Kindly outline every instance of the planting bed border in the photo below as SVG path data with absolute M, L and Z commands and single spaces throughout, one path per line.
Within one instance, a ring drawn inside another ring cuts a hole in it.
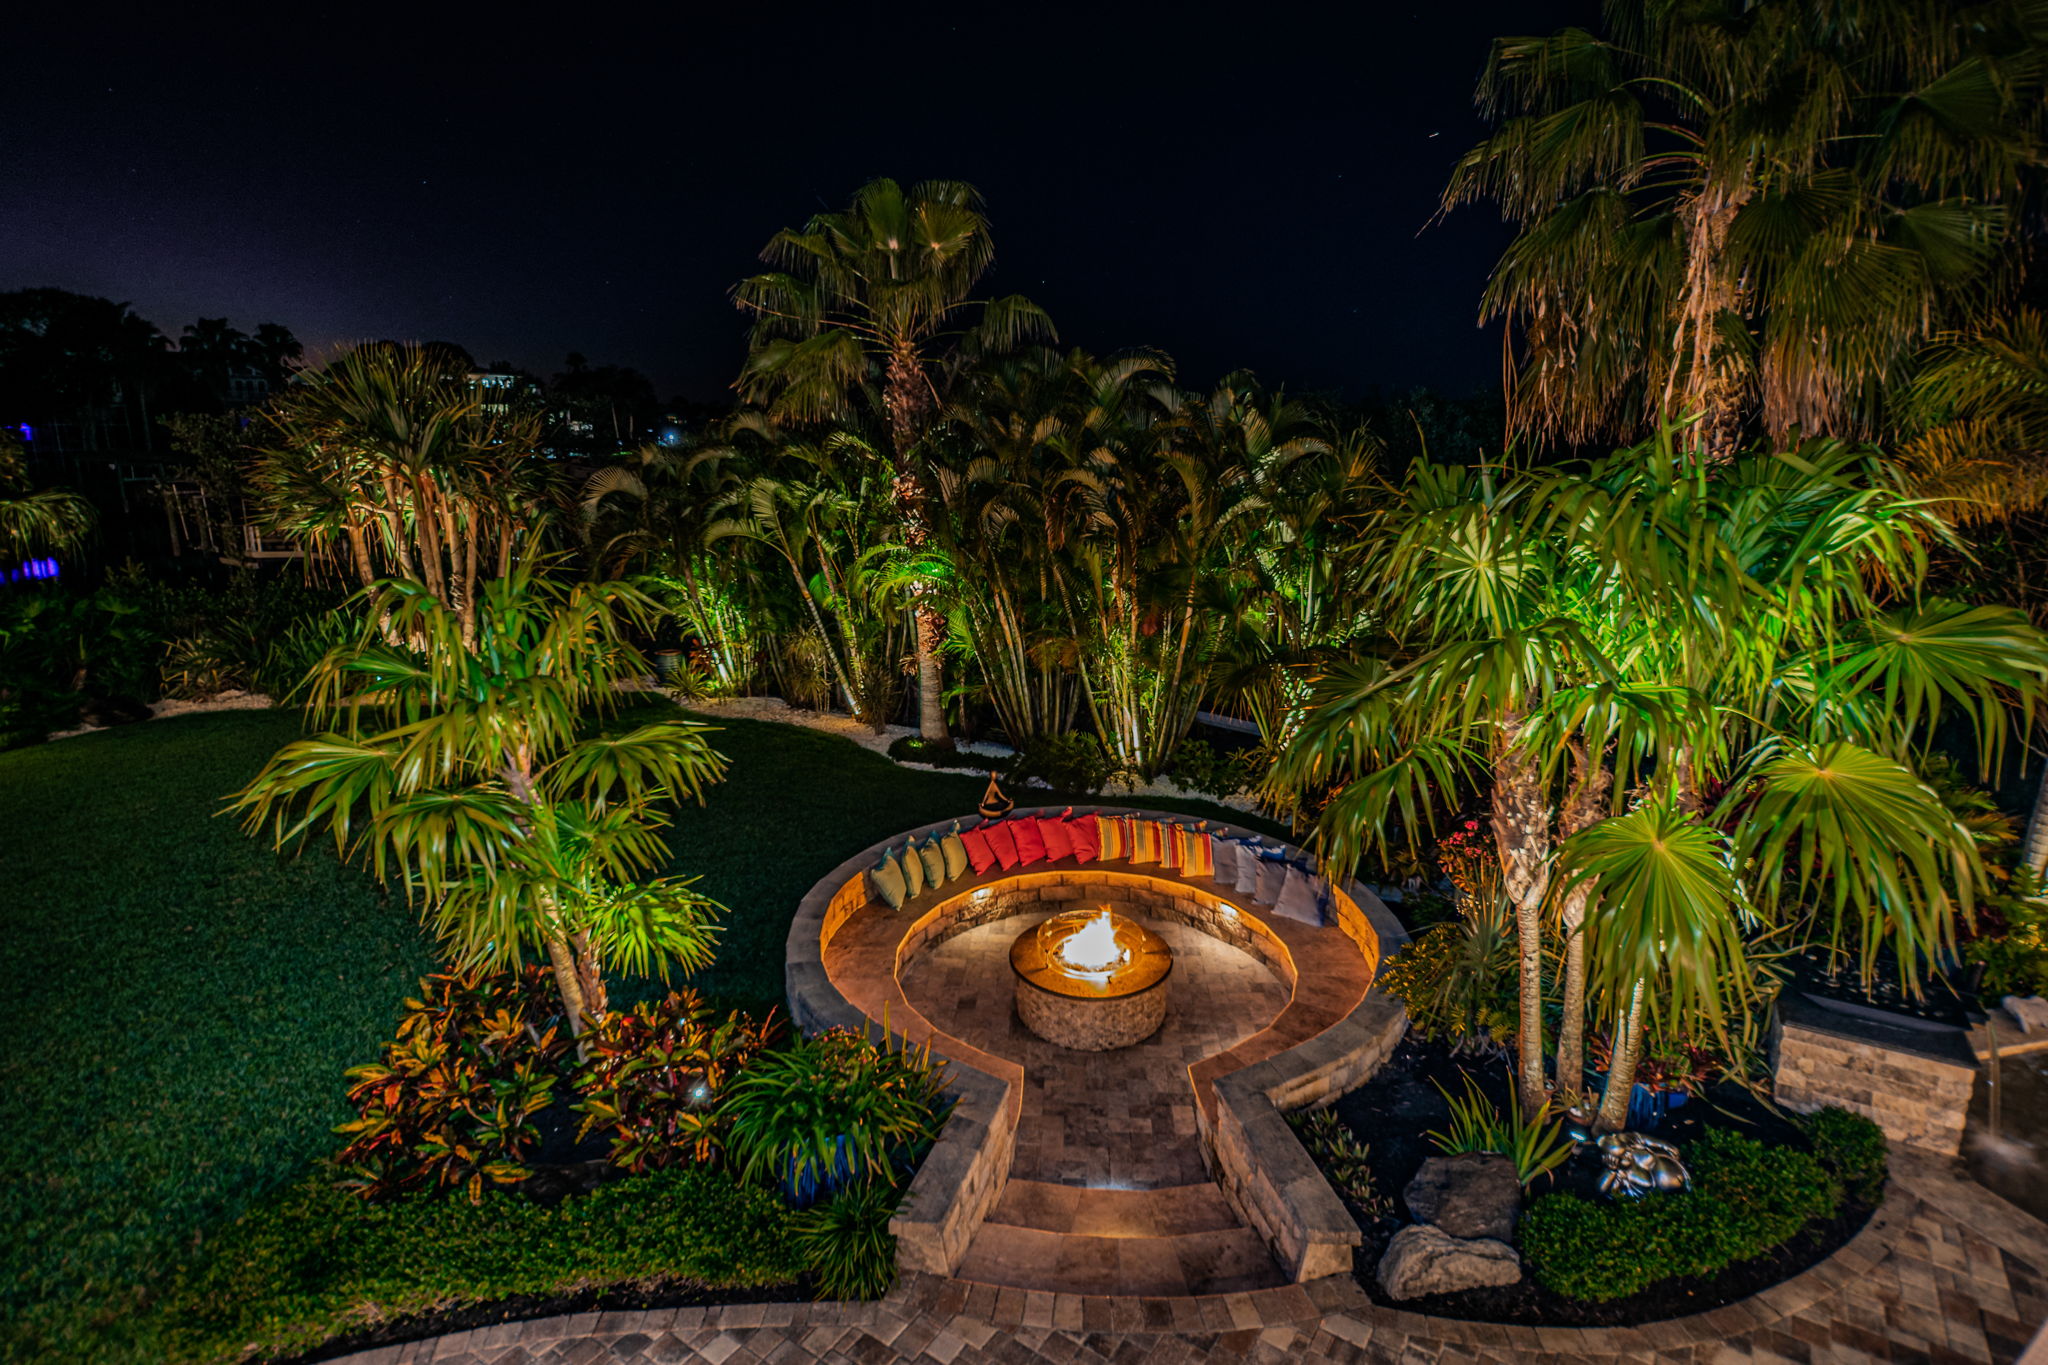
M 892 1223 L 902 1270 L 951 1275 L 1007 1182 L 1022 1092 L 1023 1068 L 936 1030 L 903 999 L 897 977 L 908 959 L 937 940 L 1025 909 L 1000 892 L 1012 883 L 1034 897 L 1072 900 L 1108 883 L 1127 893 L 1127 908 L 1189 924 L 1267 961 L 1293 990 L 1300 978 L 1296 954 L 1342 952 L 1350 966 L 1339 974 L 1310 978 L 1320 992 L 1350 992 L 1332 1000 L 1295 994 L 1278 1019 L 1252 1038 L 1191 1068 L 1203 1154 L 1212 1176 L 1247 1224 L 1259 1232 L 1297 1283 L 1348 1270 L 1361 1232 L 1285 1120 L 1284 1113 L 1328 1103 L 1375 1072 L 1406 1032 L 1406 1011 L 1376 988 L 1377 964 L 1406 943 L 1408 935 L 1376 896 L 1353 880 L 1331 885 L 1333 925 L 1319 928 L 1264 916 L 1232 887 L 1156 865 L 1110 860 L 1037 864 L 964 877 L 910 899 L 899 912 L 877 906 L 859 926 L 863 972 L 834 974 L 827 950 L 849 922 L 872 906 L 865 875 L 887 847 L 954 826 L 947 819 L 900 833 L 848 858 L 813 887 L 800 904 L 786 942 L 786 986 L 792 1020 L 805 1032 L 881 1024 L 946 1058 L 949 1090 L 958 1106 Z M 1136 814 L 1148 818 L 1187 819 L 1119 806 L 1075 807 L 1075 813 Z M 1278 841 L 1213 820 L 1211 831 Z M 1061 810 L 1046 807 L 1012 814 L 1057 816 Z M 963 830 L 981 822 L 972 815 L 959 820 Z

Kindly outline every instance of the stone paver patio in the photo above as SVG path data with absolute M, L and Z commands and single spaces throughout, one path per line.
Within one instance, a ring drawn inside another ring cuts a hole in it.
M 1829 1260 L 1759 1296 L 1695 1316 L 1623 1330 L 1534 1329 L 1427 1318 L 1371 1303 L 1348 1276 L 1245 1293 L 1174 1299 L 1108 1298 L 1018 1291 L 916 1275 L 878 1304 L 779 1304 L 590 1314 L 510 1324 L 356 1354 L 349 1365 L 609 1365 L 806 1365 L 1039 1365 L 1181 1365 L 1210 1361 L 1313 1361 L 1432 1365 L 1638 1361 L 1672 1365 L 1863 1365 L 1868 1362 L 1998 1365 L 2017 1360 L 2048 1312 L 2048 1227 L 1936 1163 L 1909 1156 L 1898 1159 L 1887 1202 L 1863 1233 Z

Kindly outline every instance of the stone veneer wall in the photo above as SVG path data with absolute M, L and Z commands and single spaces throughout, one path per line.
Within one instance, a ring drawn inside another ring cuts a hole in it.
M 1377 1071 L 1406 1030 L 1406 1011 L 1373 986 L 1352 1013 L 1303 1043 L 1216 1080 L 1214 1114 L 1196 1105 L 1206 1164 L 1237 1212 L 1264 1237 L 1297 1282 L 1348 1271 L 1360 1230 L 1284 1119 L 1285 1112 L 1327 1104 Z M 903 1210 L 891 1222 L 901 1268 L 950 1276 L 1002 1192 L 1014 1152 L 1016 1110 L 1008 1081 L 949 1057 L 948 1084 L 959 1105 L 913 1182 Z M 1140 913 L 1187 924 L 1258 957 L 1298 990 L 1298 973 L 1286 948 L 1264 923 L 1163 868 L 1115 872 L 1082 866 L 991 875 L 990 885 L 970 888 L 931 907 L 908 929 L 896 952 L 898 970 L 915 953 L 956 933 L 1049 903 L 1058 908 L 1098 896 Z M 833 986 L 823 964 L 824 947 L 869 896 L 865 875 L 886 846 L 954 826 L 951 820 L 908 830 L 849 859 L 818 882 L 800 904 L 786 944 L 786 984 L 792 1020 L 807 1033 L 830 1027 L 868 1028 L 872 1023 Z M 1359 950 L 1369 971 L 1408 942 L 1406 933 L 1376 896 L 1351 882 L 1332 886 L 1331 919 Z M 1208 828 L 1227 834 L 1266 836 L 1211 820 Z M 1079 807 L 1073 813 L 1130 813 L 1130 807 Z M 1059 815 L 1060 811 L 1019 809 L 1015 815 Z M 979 822 L 972 815 L 957 822 L 966 829 Z
M 1891 1143 L 1950 1157 L 1959 1152 L 1978 1065 L 1961 1030 L 1890 1022 L 1875 1011 L 1849 1013 L 1794 997 L 1780 1000 L 1774 1028 L 1775 1059 L 1774 1096 L 1781 1105 L 1800 1113 L 1835 1104 L 1876 1121 Z
M 1206 1165 L 1238 1213 L 1263 1236 L 1296 1283 L 1352 1271 L 1353 1249 L 1363 1241 L 1358 1225 L 1294 1133 L 1284 1114 L 1329 1103 L 1376 1072 L 1404 1036 L 1408 1020 L 1400 1004 L 1374 990 L 1348 1018 L 1298 1046 L 1217 1079 L 1213 1111 L 1197 1108 Z

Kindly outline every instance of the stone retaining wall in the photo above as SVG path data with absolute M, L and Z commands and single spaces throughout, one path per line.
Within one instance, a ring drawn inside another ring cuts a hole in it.
M 1196 1105 L 1206 1164 L 1239 1215 L 1264 1237 L 1297 1282 L 1348 1270 L 1360 1231 L 1282 1116 L 1286 1111 L 1326 1104 L 1374 1073 L 1406 1031 L 1406 1013 L 1373 986 L 1349 1014 L 1292 1048 L 1214 1079 L 1215 1104 Z M 1140 915 L 1184 923 L 1259 958 L 1297 990 L 1301 985 L 1293 958 L 1280 938 L 1254 914 L 1165 867 L 1116 868 L 1079 865 L 992 872 L 927 908 L 908 924 L 895 956 L 898 970 L 914 956 L 953 935 L 1013 915 L 1103 901 Z M 1002 1191 L 1013 1156 L 1017 1106 L 1010 1081 L 954 1057 L 941 1036 L 934 1049 L 949 1058 L 949 1089 L 960 1102 L 890 1226 L 898 1239 L 898 1263 L 903 1269 L 950 1275 Z M 816 884 L 800 905 L 787 940 L 786 979 L 791 1017 L 806 1033 L 829 1027 L 869 1028 L 872 1023 L 835 988 L 824 965 L 824 950 L 849 917 L 869 902 L 865 874 L 885 848 L 954 824 L 944 821 L 907 831 L 850 858 Z M 1361 953 L 1369 973 L 1408 940 L 1380 900 L 1353 881 L 1332 887 L 1332 922 Z M 1074 813 L 1128 813 L 1129 807 L 1089 807 Z M 1210 821 L 1210 829 L 1244 836 L 1254 832 Z
M 1350 1016 L 1323 1033 L 1287 1051 L 1217 1079 L 1213 1111 L 1198 1110 L 1206 1165 L 1235 1208 L 1267 1241 L 1293 1280 L 1301 1282 L 1352 1271 L 1354 1249 L 1363 1239 L 1357 1223 L 1295 1135 L 1284 1113 L 1328 1104 L 1375 1073 L 1398 1044 L 1409 1023 L 1403 1007 L 1374 990 Z
M 1880 1125 L 1890 1143 L 1951 1157 L 1959 1153 L 1968 1108 L 1975 1086 L 1977 1062 L 1961 1029 L 1888 1018 L 1877 1011 L 1826 1005 L 1789 992 L 1778 1004 L 1773 1038 L 1776 1054 L 1774 1092 L 1777 1102 L 1798 1113 L 1835 1105 L 1862 1114 Z

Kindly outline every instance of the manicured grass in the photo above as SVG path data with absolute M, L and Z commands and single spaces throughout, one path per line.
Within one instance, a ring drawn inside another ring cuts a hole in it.
M 344 1118 L 342 1069 L 368 1058 L 431 957 L 411 911 L 323 853 L 283 859 L 215 813 L 220 800 L 298 729 L 295 715 L 222 712 L 135 726 L 0 755 L 0 827 L 7 878 L 0 914 L 10 958 L 0 996 L 16 1037 L 0 1058 L 0 1216 L 10 1233 L 0 1244 L 0 1346 L 11 1358 L 93 1359 L 94 1324 L 126 1311 L 137 1283 L 175 1258 L 200 1230 L 233 1217 L 335 1146 L 331 1127 Z
M 104 1345 L 135 1360 L 233 1361 L 246 1352 L 266 1357 L 311 1349 L 348 1332 L 457 1303 L 489 1303 L 522 1296 L 551 1297 L 585 1285 L 634 1285 L 677 1281 L 719 1289 L 789 1285 L 804 1272 L 793 1229 L 795 1214 L 769 1189 L 738 1184 L 724 1171 L 683 1167 L 614 1183 L 546 1209 L 515 1192 L 491 1191 L 476 1206 L 460 1195 L 369 1206 L 317 1175 L 287 1189 L 226 1230 L 197 1261 L 169 1283 L 150 1312 L 117 1325 Z
M 18 1034 L 0 1064 L 0 1212 L 10 1232 L 0 1249 L 0 1359 L 103 1359 L 106 1331 L 201 1240 L 300 1178 L 337 1144 L 331 1128 L 345 1117 L 343 1070 L 373 1057 L 433 954 L 410 909 L 320 847 L 282 857 L 214 812 L 300 725 L 292 713 L 223 712 L 149 723 L 0 755 L 0 865 L 8 872 L 0 919 L 10 951 L 0 999 Z M 781 1002 L 784 939 L 796 903 L 815 880 L 855 851 L 905 828 L 973 811 L 986 778 L 910 771 L 835 737 L 765 722 L 721 721 L 716 745 L 733 760 L 730 778 L 675 821 L 676 872 L 702 874 L 704 891 L 732 907 L 718 961 L 693 984 L 724 1003 L 759 1008 Z M 1204 803 L 1147 802 L 1214 815 Z M 618 1003 L 646 987 L 621 982 Z

